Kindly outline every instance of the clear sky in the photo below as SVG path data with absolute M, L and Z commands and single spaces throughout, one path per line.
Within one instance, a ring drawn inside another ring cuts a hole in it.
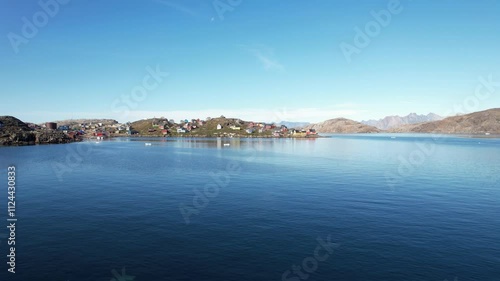
M 124 121 L 156 116 L 176 119 L 223 116 L 266 121 L 304 121 L 315 122 L 337 117 L 343 117 L 360 120 L 415 112 L 421 114 L 432 112 L 439 114 L 459 113 L 459 105 L 468 104 L 462 111 L 475 111 L 500 106 L 500 1 L 428 0 L 401 0 L 399 5 L 388 0 L 166 0 L 58 0 L 24 1 L 14 0 L 0 0 L 0 80 L 1 86 L 0 115 L 13 115 L 27 122 L 40 122 L 70 118 L 112 118 Z M 479 77 L 487 78 L 491 75 L 496 84 L 490 85 L 488 95 L 475 96 L 475 90 L 480 84 Z M 341 46 L 350 46 L 357 51 L 347 56 Z M 356 37 L 360 29 L 368 39 L 369 44 Z M 148 73 L 157 71 L 156 80 Z M 48 3 L 44 9 L 39 3 Z

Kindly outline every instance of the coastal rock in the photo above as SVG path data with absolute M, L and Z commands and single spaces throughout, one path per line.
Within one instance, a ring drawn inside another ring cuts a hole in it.
M 33 131 L 27 124 L 16 118 L 11 116 L 0 116 L 0 145 L 9 146 L 16 146 L 40 144 L 59 143 L 68 143 L 74 140 L 62 132 L 50 130 L 44 131 Z
M 38 144 L 53 144 L 68 143 L 74 141 L 70 137 L 62 132 L 58 131 L 40 131 L 35 133 L 36 137 L 36 141 L 34 141 Z
M 10 116 L 0 116 L 0 145 L 27 145 L 35 143 L 35 136 L 29 127 L 25 123 L 18 119 L 14 117 Z

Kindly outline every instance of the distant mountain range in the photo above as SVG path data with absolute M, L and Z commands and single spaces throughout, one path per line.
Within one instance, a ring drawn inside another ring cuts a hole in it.
M 374 120 L 359 122 L 343 118 L 330 119 L 322 122 L 305 126 L 304 129 L 314 129 L 320 133 L 376 133 L 380 132 L 397 133 L 431 133 L 454 134 L 489 134 L 493 135 L 500 134 L 500 108 L 494 108 L 488 110 L 462 115 L 444 118 L 432 113 L 425 115 L 410 114 L 404 117 L 394 116 L 389 116 L 380 120 Z M 377 125 L 378 127 L 370 125 L 369 124 Z M 430 121 L 420 121 L 422 120 L 432 120 Z M 381 129 L 386 127 L 390 129 Z
M 382 130 L 387 130 L 393 128 L 399 127 L 404 125 L 420 123 L 434 121 L 442 120 L 444 118 L 434 113 L 430 113 L 426 115 L 419 115 L 415 113 L 410 113 L 409 115 L 401 117 L 402 116 L 388 116 L 382 119 L 377 120 L 373 120 L 361 121 L 363 124 L 376 127 Z
M 437 121 L 406 125 L 388 130 L 388 132 L 399 133 L 403 132 L 424 133 L 462 134 L 500 134 L 500 107 L 488 110 L 462 115 L 450 117 Z
M 377 133 L 381 131 L 381 130 L 375 127 L 363 124 L 359 122 L 344 118 L 336 118 L 332 119 L 319 123 L 315 124 L 311 124 L 304 127 L 304 129 L 314 129 L 320 133 Z

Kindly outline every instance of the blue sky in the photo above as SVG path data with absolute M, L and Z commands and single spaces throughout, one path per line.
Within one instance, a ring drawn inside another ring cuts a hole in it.
M 355 1 L 255 0 L 87 0 L 48 0 L 34 1 L 0 0 L 0 81 L 2 88 L 0 115 L 13 115 L 25 121 L 40 122 L 70 118 L 112 118 L 124 121 L 156 116 L 178 119 L 224 115 L 264 121 L 303 121 L 316 122 L 338 117 L 360 120 L 414 112 L 445 114 L 474 111 L 500 106 L 500 2 L 492 0 L 476 1 L 450 0 L 444 1 L 376 0 Z M 481 84 L 479 77 L 489 78 L 496 82 L 479 99 L 475 91 Z M 370 39 L 368 46 L 356 44 L 357 27 Z M 340 47 L 343 42 L 359 50 L 347 59 Z M 372 13 L 390 15 L 390 20 L 378 21 Z M 155 69 L 167 74 L 155 79 L 148 74 Z M 36 32 L 26 32 L 26 21 L 37 28 Z M 367 36 L 366 29 L 371 23 L 374 28 Z M 48 13 L 40 3 L 48 3 Z

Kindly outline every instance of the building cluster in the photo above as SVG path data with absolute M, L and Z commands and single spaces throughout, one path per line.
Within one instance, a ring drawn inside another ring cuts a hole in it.
M 317 135 L 316 131 L 313 129 L 304 130 L 288 129 L 288 127 L 284 125 L 279 125 L 268 123 L 253 122 L 249 122 L 246 126 L 245 131 L 248 134 L 271 132 L 274 137 L 283 137 L 291 135 L 294 136 L 302 136 Z M 232 125 L 228 127 L 233 130 L 237 130 L 238 131 L 242 129 L 242 126 Z M 220 124 L 217 125 L 217 130 L 220 130 L 224 127 Z
M 70 125 L 62 125 L 58 126 L 58 124 L 54 122 L 47 122 L 46 124 L 40 127 L 40 129 L 55 130 L 61 131 L 71 136 L 85 135 L 89 136 L 93 136 L 101 138 L 109 137 L 110 134 L 131 134 L 131 128 L 129 123 L 125 124 L 115 123 L 117 124 L 104 124 L 100 122 L 96 122 L 82 123 Z
M 187 120 L 181 120 L 180 124 L 178 125 L 176 125 L 177 133 L 186 133 L 206 125 L 206 121 L 199 119 L 191 119 L 191 121 Z
M 258 122 L 248 122 L 238 119 L 226 119 L 223 115 L 216 120 L 209 117 L 204 120 L 198 119 L 187 119 L 181 120 L 177 123 L 172 119 L 169 120 L 163 117 L 147 120 L 147 123 L 124 123 L 126 124 L 114 123 L 110 124 L 109 122 L 105 124 L 100 122 L 79 123 L 68 125 L 62 125 L 52 122 L 48 122 L 40 129 L 59 130 L 73 137 L 84 135 L 100 139 L 108 137 L 111 135 L 131 135 L 138 134 L 161 135 L 166 136 L 172 134 L 184 134 L 196 131 L 202 134 L 208 134 L 230 136 L 256 136 L 291 137 L 303 137 L 312 136 L 317 134 L 314 129 L 303 130 L 291 129 L 284 125 L 277 125 L 272 123 Z M 199 131 L 196 129 L 203 129 Z M 201 128 L 208 127 L 205 129 Z

